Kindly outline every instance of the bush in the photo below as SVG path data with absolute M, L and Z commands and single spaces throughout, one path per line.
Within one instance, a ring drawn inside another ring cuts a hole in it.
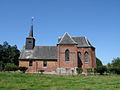
M 111 73 L 116 74 L 120 74 L 120 68 L 116 67 L 112 68 L 108 68 L 110 74 Z
M 94 72 L 94 68 L 87 68 L 87 72 Z
M 39 70 L 40 73 L 43 74 L 44 70 Z
M 97 68 L 96 71 L 98 73 L 100 73 L 100 75 L 103 75 L 105 71 L 106 73 L 107 69 L 106 66 L 101 66 Z
M 77 73 L 80 74 L 82 73 L 83 69 L 81 68 L 76 68 Z
M 14 65 L 16 64 L 11 63 L 7 63 L 5 66 L 5 71 L 17 71 L 18 70 L 18 66 Z
M 28 68 L 26 67 L 19 67 L 19 70 L 23 72 L 24 74 Z

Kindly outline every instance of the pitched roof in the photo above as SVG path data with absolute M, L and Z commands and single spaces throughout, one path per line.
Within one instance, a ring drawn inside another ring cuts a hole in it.
M 88 37 L 72 37 L 74 41 L 76 41 L 78 45 L 78 47 L 92 47 L 92 46 L 87 38 Z
M 44 59 L 51 60 L 57 59 L 57 47 L 55 46 L 35 46 L 33 50 L 26 50 L 24 47 L 20 55 L 19 59 L 39 59 L 42 60 L 40 59 L 46 60 Z
M 85 37 L 71 37 L 78 45 L 78 47 L 93 47 L 90 43 L 88 39 Z M 58 38 L 58 44 L 59 44 L 62 38 Z
M 71 37 L 68 33 L 65 33 L 61 39 L 58 44 L 77 44 Z

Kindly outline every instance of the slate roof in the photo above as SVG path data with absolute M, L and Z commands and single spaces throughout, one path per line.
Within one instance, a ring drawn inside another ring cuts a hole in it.
M 88 37 L 72 37 L 68 34 L 67 33 L 62 37 L 58 38 L 58 44 L 64 44 L 62 45 L 67 44 L 67 45 L 72 44 L 77 44 L 79 48 L 80 47 L 93 47 L 90 43 L 88 39 L 86 38 Z
M 79 48 L 80 47 L 93 47 L 90 43 L 88 39 L 86 38 L 88 37 L 72 37 L 75 42 L 77 42 Z
M 68 44 L 66 45 L 71 44 L 77 44 L 71 37 L 68 33 L 65 33 L 64 35 L 60 40 L 58 44 Z
M 19 59 L 40 59 L 38 60 L 45 59 L 52 60 L 57 59 L 57 47 L 55 46 L 35 46 L 33 50 L 26 50 L 24 47 L 23 50 L 21 52 Z
M 25 49 L 25 46 L 21 52 L 19 59 L 22 60 L 20 59 L 25 60 L 27 59 L 28 60 L 32 59 L 45 60 L 57 60 L 57 46 L 35 46 L 34 49 L 30 50 Z M 69 45 L 74 45 L 75 44 L 79 47 L 90 47 L 94 48 L 90 43 L 88 39 L 85 37 L 72 37 L 67 33 L 66 33 L 62 36 L 64 37 L 58 38 L 58 44 L 63 45 L 63 44 L 67 45 L 71 44 Z

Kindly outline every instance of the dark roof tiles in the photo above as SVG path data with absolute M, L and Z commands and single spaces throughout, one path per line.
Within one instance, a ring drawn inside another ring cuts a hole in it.
M 58 44 L 77 44 L 68 33 L 65 33 L 63 37 L 61 39 Z
M 29 50 L 23 49 L 19 58 L 20 59 L 57 59 L 57 47 L 55 46 L 35 46 L 33 50 Z
M 30 50 L 26 50 L 24 47 L 20 55 L 19 59 L 37 59 L 42 60 L 40 59 L 45 60 L 57 60 L 57 46 L 35 46 L 34 49 Z M 67 33 L 65 33 L 63 37 L 58 38 L 58 45 L 62 45 L 60 44 L 65 45 L 74 45 L 75 44 L 79 46 L 77 47 L 93 47 L 94 48 L 90 43 L 86 37 L 72 37 Z

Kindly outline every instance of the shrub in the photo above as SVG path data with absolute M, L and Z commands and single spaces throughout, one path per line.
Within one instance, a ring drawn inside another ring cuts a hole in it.
M 87 68 L 87 72 L 94 72 L 94 69 L 92 68 Z
M 77 73 L 80 74 L 82 73 L 83 69 L 81 68 L 76 68 Z
M 5 66 L 5 71 L 17 71 L 18 70 L 18 66 L 14 65 L 16 64 L 11 63 L 7 63 Z
M 115 67 L 113 68 L 109 68 L 110 73 L 120 74 L 120 68 L 119 67 Z
M 105 71 L 106 73 L 107 69 L 106 66 L 101 66 L 97 68 L 96 71 L 98 73 L 100 73 L 100 75 L 103 75 Z
M 43 74 L 44 70 L 39 70 L 40 73 Z
M 19 67 L 19 70 L 23 72 L 24 74 L 28 68 L 26 67 Z

